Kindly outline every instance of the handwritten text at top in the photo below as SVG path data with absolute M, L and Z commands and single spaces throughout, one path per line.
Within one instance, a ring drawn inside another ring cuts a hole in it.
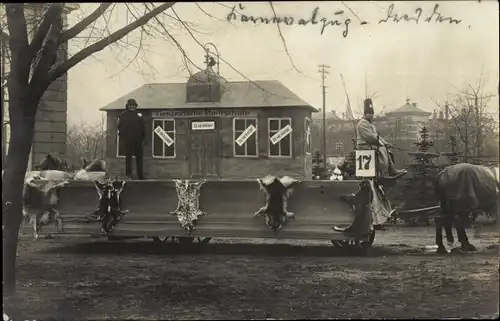
M 241 3 L 232 7 L 231 11 L 227 14 L 226 18 L 229 22 L 234 21 L 238 21 L 243 23 L 264 24 L 284 24 L 290 26 L 295 25 L 300 26 L 315 25 L 319 25 L 320 29 L 320 34 L 323 35 L 326 29 L 331 26 L 343 27 L 342 34 L 344 38 L 348 36 L 349 32 L 349 25 L 353 23 L 353 20 L 358 21 L 359 25 L 366 25 L 370 23 L 362 19 L 356 15 L 352 19 L 344 15 L 346 13 L 342 10 L 338 10 L 333 13 L 334 18 L 321 17 L 319 6 L 313 9 L 308 17 L 286 16 L 280 16 L 276 15 L 270 16 L 263 16 L 247 15 L 242 12 L 246 8 Z M 378 24 L 386 24 L 391 23 L 395 24 L 407 22 L 413 22 L 417 24 L 421 22 L 440 24 L 445 23 L 457 25 L 463 21 L 461 20 L 446 16 L 441 12 L 439 4 L 434 5 L 432 12 L 427 11 L 420 7 L 416 8 L 412 13 L 397 13 L 395 5 L 391 4 L 384 13 Z

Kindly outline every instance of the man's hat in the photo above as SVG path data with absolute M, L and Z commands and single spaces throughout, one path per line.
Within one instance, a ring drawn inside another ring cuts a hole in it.
M 373 114 L 374 112 L 373 103 L 371 98 L 366 98 L 364 102 L 364 114 Z
M 130 106 L 134 106 L 137 107 L 138 105 L 135 99 L 131 98 L 127 100 L 126 107 Z

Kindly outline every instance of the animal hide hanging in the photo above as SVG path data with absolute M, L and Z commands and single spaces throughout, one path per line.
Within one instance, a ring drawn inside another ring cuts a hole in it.
M 360 236 L 368 235 L 373 229 L 373 205 L 374 193 L 372 189 L 372 186 L 368 180 L 364 180 L 360 182 L 359 190 L 354 194 L 341 196 L 340 199 L 348 204 L 355 215 L 353 223 L 349 227 L 345 228 L 334 226 L 331 228 L 335 231 L 345 233 L 349 235 Z
M 94 182 L 99 198 L 99 204 L 97 210 L 88 215 L 87 218 L 92 221 L 101 221 L 101 230 L 104 235 L 108 235 L 125 214 L 129 211 L 121 209 L 121 195 L 126 185 L 125 181 L 114 180 L 108 179 L 105 183 L 95 180 Z
M 182 228 L 189 233 L 193 231 L 195 228 L 197 220 L 202 216 L 207 215 L 207 213 L 200 210 L 199 207 L 199 200 L 201 188 L 206 181 L 204 180 L 197 181 L 187 180 L 174 180 L 176 186 L 176 190 L 178 198 L 178 204 L 176 210 L 169 213 L 176 216 Z
M 41 212 L 37 212 L 34 218 L 28 214 L 28 210 L 24 208 L 23 212 L 25 216 L 25 221 L 28 221 L 28 224 L 33 223 L 34 238 L 38 239 L 38 232 L 42 226 L 47 225 L 52 222 L 57 222 L 58 232 L 63 233 L 63 221 L 61 215 L 56 209 L 59 200 L 58 191 L 70 182 L 67 180 L 44 180 L 37 176 L 33 176 L 26 180 L 25 192 L 30 187 L 35 189 L 42 194 L 42 205 Z M 33 199 L 29 197 L 27 199 L 28 204 L 24 204 L 30 206 L 29 202 Z
M 295 213 L 287 211 L 287 206 L 288 200 L 293 191 L 293 186 L 297 184 L 298 181 L 288 176 L 280 178 L 273 176 L 267 176 L 261 179 L 257 179 L 261 190 L 263 190 L 266 196 L 266 204 L 254 213 L 254 217 L 264 216 L 266 225 L 272 230 L 276 232 L 280 230 L 289 220 L 295 218 Z

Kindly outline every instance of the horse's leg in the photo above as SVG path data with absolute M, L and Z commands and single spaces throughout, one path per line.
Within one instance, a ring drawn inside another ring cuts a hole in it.
M 443 224 L 446 236 L 447 241 L 449 246 L 452 247 L 454 243 L 453 228 L 453 222 L 454 218 L 453 215 L 449 215 L 449 214 L 443 217 Z
M 450 214 L 450 205 L 446 199 L 446 198 L 441 197 L 440 206 L 440 215 L 435 217 L 436 233 L 436 245 L 438 246 L 437 253 L 440 254 L 448 253 L 443 243 L 442 230 L 444 227 L 448 243 L 453 244 L 454 240 L 452 230 L 452 224 L 453 218 Z
M 465 228 L 465 226 L 464 221 L 465 223 L 468 215 L 467 211 L 466 213 L 463 212 L 458 215 L 456 222 L 456 227 L 458 238 L 461 244 L 461 250 L 464 251 L 476 251 L 477 249 L 476 247 L 469 242 Z
M 445 247 L 444 248 L 442 231 L 443 225 L 443 217 L 441 216 L 436 216 L 435 219 L 435 229 L 436 235 L 435 240 L 438 247 L 436 253 L 439 254 L 446 254 L 448 253 Z

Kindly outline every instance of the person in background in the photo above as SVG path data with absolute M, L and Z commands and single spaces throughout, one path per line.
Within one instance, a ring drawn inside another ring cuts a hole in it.
M 357 149 L 360 150 L 376 150 L 378 145 L 378 162 L 380 168 L 388 168 L 388 175 L 394 178 L 398 178 L 405 174 L 407 170 L 397 170 L 395 167 L 393 154 L 389 151 L 390 145 L 381 137 L 379 137 L 378 131 L 373 123 L 374 111 L 372 99 L 368 98 L 364 100 L 364 115 L 357 125 Z
M 143 170 L 143 144 L 145 137 L 145 126 L 142 114 L 137 112 L 138 105 L 135 99 L 130 98 L 127 102 L 125 108 L 127 109 L 118 117 L 118 126 L 117 126 L 120 144 L 124 147 L 125 151 L 126 161 L 125 175 L 131 179 L 132 179 L 132 156 L 135 156 L 136 160 L 137 174 L 137 178 L 141 180 L 144 179 Z

